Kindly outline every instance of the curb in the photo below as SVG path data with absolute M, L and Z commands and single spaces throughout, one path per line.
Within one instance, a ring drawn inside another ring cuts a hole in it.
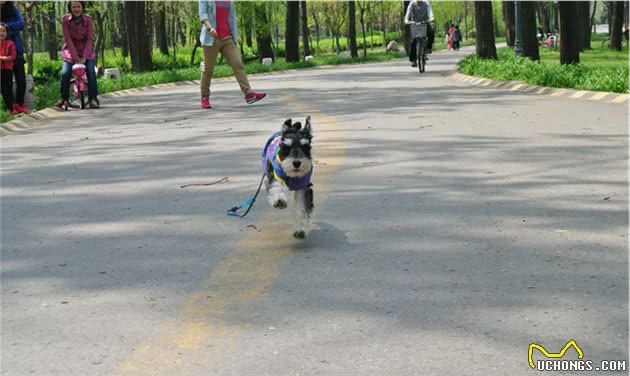
M 535 95 L 542 95 L 546 96 L 595 101 L 603 102 L 611 104 L 622 104 L 628 102 L 630 95 L 610 92 L 603 92 L 571 89 L 565 88 L 553 88 L 534 85 L 530 85 L 522 81 L 512 81 L 494 80 L 473 76 L 466 75 L 455 71 L 449 75 L 449 78 L 458 81 L 467 83 L 473 86 L 478 86 L 496 89 L 502 89 L 510 91 Z

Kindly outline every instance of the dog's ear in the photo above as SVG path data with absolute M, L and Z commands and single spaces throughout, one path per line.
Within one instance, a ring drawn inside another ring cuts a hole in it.
M 305 127 L 304 125 L 303 131 L 309 134 L 311 134 L 312 129 L 311 116 L 307 116 L 305 122 Z
M 282 133 L 284 133 L 291 129 L 292 125 L 292 119 L 290 118 L 283 123 L 282 129 Z

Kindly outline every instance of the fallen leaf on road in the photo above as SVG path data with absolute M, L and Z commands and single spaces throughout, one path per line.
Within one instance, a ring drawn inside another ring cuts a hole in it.
M 62 301 L 61 304 L 68 304 L 71 302 L 67 301 Z
M 64 267 L 67 265 L 64 263 L 60 263 L 59 265 L 60 267 Z
M 610 200 L 610 197 L 606 197 L 602 200 Z
M 14 294 L 19 293 L 19 290 L 16 290 L 12 292 Z
M 527 288 L 529 289 L 533 289 L 536 287 L 533 285 L 528 285 Z
M 106 272 L 104 271 L 100 271 L 99 274 L 106 274 Z

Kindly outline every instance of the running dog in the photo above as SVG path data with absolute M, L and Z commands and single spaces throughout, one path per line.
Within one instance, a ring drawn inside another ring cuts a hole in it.
M 265 174 L 263 182 L 265 189 L 268 193 L 269 202 L 272 207 L 278 209 L 287 209 L 289 196 L 293 191 L 294 201 L 295 230 L 293 236 L 298 239 L 303 239 L 309 234 L 310 216 L 313 210 L 313 191 L 311 181 L 313 166 L 311 155 L 312 128 L 311 117 L 307 116 L 303 128 L 300 122 L 292 123 L 292 119 L 288 119 L 283 123 L 282 130 L 274 134 L 266 143 L 262 153 L 262 168 Z

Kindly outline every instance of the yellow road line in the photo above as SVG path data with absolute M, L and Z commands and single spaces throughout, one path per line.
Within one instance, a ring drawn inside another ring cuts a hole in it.
M 252 233 L 238 242 L 235 247 L 213 270 L 201 288 L 187 298 L 183 308 L 183 320 L 163 323 L 158 336 L 141 345 L 114 372 L 118 375 L 183 375 L 194 372 L 221 357 L 221 350 L 235 350 L 236 337 L 245 329 L 244 325 L 251 314 L 247 309 L 249 305 L 270 291 L 284 264 L 302 241 L 292 239 L 291 216 L 269 213 L 255 225 L 261 231 Z M 287 98 L 291 107 L 305 116 L 309 114 L 313 116 L 313 126 L 318 143 L 314 151 L 315 158 L 325 163 L 318 165 L 313 177 L 316 208 L 320 207 L 334 187 L 332 179 L 345 160 L 345 131 L 339 128 L 334 118 L 321 113 L 291 98 Z M 261 197 L 261 206 L 266 197 Z

